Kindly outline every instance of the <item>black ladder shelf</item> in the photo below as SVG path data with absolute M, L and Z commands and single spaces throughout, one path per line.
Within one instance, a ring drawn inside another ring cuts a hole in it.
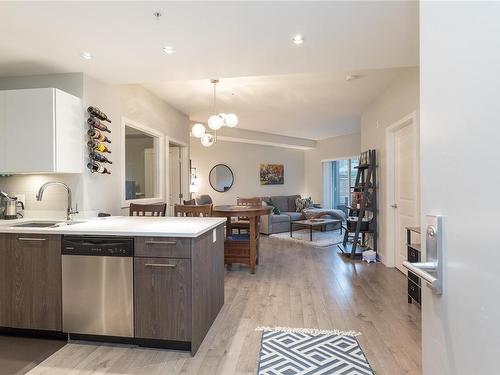
M 355 184 L 352 188 L 353 192 L 357 192 L 361 197 L 358 204 L 352 204 L 348 209 L 348 215 L 343 243 L 339 247 L 344 254 L 348 255 L 353 259 L 358 256 L 361 256 L 362 252 L 369 249 L 373 249 L 377 253 L 377 188 L 376 165 L 376 150 L 369 150 L 361 154 L 359 164 L 357 167 L 357 172 Z M 367 236 L 371 237 L 371 247 L 367 245 Z M 350 236 L 353 242 L 349 241 Z

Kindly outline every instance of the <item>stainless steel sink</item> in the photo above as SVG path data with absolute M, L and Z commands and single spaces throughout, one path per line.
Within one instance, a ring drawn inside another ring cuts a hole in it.
M 11 227 L 15 227 L 34 228 L 42 228 L 55 226 L 58 222 L 56 221 L 38 221 L 34 222 L 26 222 L 14 225 Z
M 27 228 L 51 228 L 81 223 L 84 221 L 32 221 L 30 222 L 25 222 L 18 224 L 12 225 L 12 227 Z

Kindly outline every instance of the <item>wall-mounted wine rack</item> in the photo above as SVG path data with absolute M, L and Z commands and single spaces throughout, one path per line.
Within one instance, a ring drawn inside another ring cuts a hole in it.
M 86 109 L 89 114 L 87 122 L 89 128 L 87 132 L 88 138 L 87 144 L 89 151 L 89 162 L 87 163 L 87 167 L 92 173 L 111 174 L 111 171 L 102 164 L 112 164 L 112 161 L 105 155 L 106 153 L 111 154 L 111 150 L 108 146 L 112 143 L 108 136 L 111 132 L 107 125 L 102 122 L 105 121 L 111 123 L 111 121 L 106 114 L 98 109 L 97 107 L 90 106 Z

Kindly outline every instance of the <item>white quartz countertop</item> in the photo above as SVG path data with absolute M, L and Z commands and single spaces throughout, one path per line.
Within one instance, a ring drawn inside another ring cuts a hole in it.
M 51 221 L 46 219 L 29 219 L 7 220 L 0 220 L 0 233 L 45 234 L 82 235 L 102 235 L 135 236 L 174 237 L 182 237 L 195 238 L 216 227 L 226 222 L 226 218 L 212 217 L 143 217 L 113 216 L 111 217 L 86 219 L 85 221 L 74 223 L 76 224 L 44 228 L 22 227 L 16 227 L 13 225 L 30 222 L 45 221 Z

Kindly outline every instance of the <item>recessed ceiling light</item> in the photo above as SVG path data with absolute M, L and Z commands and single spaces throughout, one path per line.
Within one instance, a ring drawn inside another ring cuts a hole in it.
M 175 53 L 175 49 L 173 47 L 169 46 L 165 46 L 164 48 L 163 46 L 163 52 L 170 55 L 171 54 Z
M 292 39 L 293 43 L 299 45 L 303 43 L 304 41 L 304 37 L 302 35 L 299 34 L 295 35 Z
M 87 52 L 83 52 L 85 53 L 81 53 L 80 55 L 83 59 L 90 60 L 93 58 L 92 54 Z

